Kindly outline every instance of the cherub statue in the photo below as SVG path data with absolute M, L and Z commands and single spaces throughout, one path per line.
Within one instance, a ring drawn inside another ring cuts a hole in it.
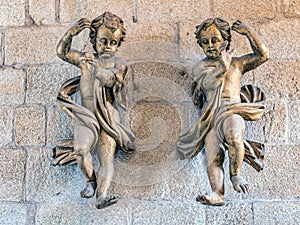
M 96 192 L 96 207 L 100 209 L 116 203 L 118 199 L 118 195 L 108 195 L 108 191 L 111 184 L 114 172 L 114 167 L 113 163 L 115 150 L 117 146 L 127 152 L 132 152 L 135 148 L 133 143 L 134 137 L 130 130 L 120 123 L 119 112 L 121 101 L 120 93 L 128 67 L 126 61 L 122 58 L 115 56 L 117 49 L 124 40 L 125 33 L 125 29 L 121 18 L 109 12 L 105 13 L 97 17 L 91 22 L 86 18 L 81 19 L 63 35 L 57 46 L 57 55 L 63 60 L 80 68 L 81 72 L 81 76 L 70 79 L 63 84 L 59 92 L 57 102 L 63 111 L 76 120 L 73 145 L 74 157 L 79 167 L 86 178 L 86 186 L 81 193 L 82 198 L 92 198 Z M 95 52 L 92 54 L 71 49 L 72 38 L 85 29 L 90 29 L 90 41 Z M 100 163 L 97 176 L 94 171 L 91 152 L 96 150 Z M 79 89 L 81 97 L 81 105 L 72 100 L 70 96 L 75 93 Z
M 244 140 L 245 126 L 245 120 L 257 120 L 263 115 L 264 109 L 264 105 L 260 102 L 266 99 L 263 93 L 258 87 L 250 85 L 241 87 L 241 79 L 243 74 L 258 67 L 269 59 L 269 50 L 260 39 L 258 35 L 245 23 L 239 20 L 233 23 L 232 27 L 229 26 L 228 22 L 220 18 L 211 18 L 206 20 L 196 27 L 195 35 L 198 43 L 202 48 L 206 56 L 194 66 L 193 73 L 196 85 L 193 94 L 193 100 L 201 109 L 201 115 L 198 123 L 184 134 L 180 136 L 177 145 L 177 151 L 181 159 L 191 158 L 197 155 L 201 150 L 205 148 L 206 155 L 208 162 L 207 170 L 212 192 L 205 194 L 200 194 L 196 199 L 203 204 L 220 206 L 224 204 L 224 172 L 223 165 L 225 154 L 228 150 L 230 179 L 234 189 L 238 192 L 248 193 L 250 190 L 250 186 L 240 174 L 243 160 L 247 162 L 259 172 L 263 167 L 263 144 L 255 142 Z M 231 34 L 231 29 L 236 32 L 247 37 L 250 43 L 253 52 L 249 54 L 238 57 L 233 57 L 233 50 L 230 50 Z

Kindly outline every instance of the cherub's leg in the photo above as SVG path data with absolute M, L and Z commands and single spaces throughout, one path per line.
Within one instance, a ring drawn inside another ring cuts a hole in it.
M 224 153 L 222 149 L 220 149 L 221 143 L 218 139 L 216 133 L 215 129 L 211 129 L 205 138 L 206 152 L 208 163 L 207 169 L 208 175 L 212 190 L 212 192 L 207 194 L 202 195 L 202 194 L 197 197 L 197 201 L 201 202 L 203 204 L 220 206 L 224 204 L 224 171 L 222 165 L 224 161 Z
M 241 116 L 237 115 L 232 115 L 224 120 L 223 127 L 226 140 L 228 144 L 229 166 L 230 178 L 234 188 L 237 192 L 241 192 L 248 193 L 250 189 L 249 185 L 240 175 L 241 170 L 245 152 L 244 147 L 243 138 L 245 130 L 245 124 L 244 120 Z
M 88 128 L 79 124 L 76 124 L 74 134 L 74 151 L 76 154 L 77 164 L 79 168 L 80 168 L 86 179 L 86 186 L 81 193 L 81 197 L 88 198 L 93 197 L 94 193 L 95 193 L 96 183 L 96 179 L 92 163 L 91 147 L 93 143 L 94 137 L 94 135 L 92 131 Z
M 116 147 L 116 143 L 114 139 L 107 134 L 103 129 L 100 134 L 100 139 L 98 145 L 97 152 L 98 150 L 98 156 L 100 163 L 99 169 L 98 172 L 96 197 L 97 199 L 96 203 L 96 207 L 99 209 L 104 208 L 111 205 L 116 203 L 118 200 L 119 196 L 117 195 L 112 195 L 108 196 L 107 194 L 111 184 L 114 173 L 114 165 L 113 163 L 114 159 L 114 155 Z

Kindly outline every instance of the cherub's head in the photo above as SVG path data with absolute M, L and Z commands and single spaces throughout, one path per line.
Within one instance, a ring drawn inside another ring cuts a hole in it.
M 197 41 L 198 44 L 202 47 L 204 52 L 208 58 L 217 58 L 218 56 L 218 52 L 220 45 L 225 41 L 229 42 L 228 43 L 226 49 L 227 50 L 229 50 L 230 46 L 231 38 L 230 27 L 227 21 L 221 18 L 209 18 L 202 22 L 200 25 L 196 26 L 196 30 L 195 33 Z
M 112 57 L 115 53 L 123 41 L 126 34 L 125 29 L 123 26 L 123 20 L 116 15 L 110 12 L 106 12 L 101 15 L 97 17 L 91 22 L 90 33 L 90 41 L 92 44 L 94 49 L 99 56 L 106 57 Z

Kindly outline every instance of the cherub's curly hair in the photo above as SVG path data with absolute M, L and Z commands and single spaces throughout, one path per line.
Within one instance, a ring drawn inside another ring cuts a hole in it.
M 118 47 L 119 46 L 120 46 L 123 41 L 126 34 L 126 31 L 123 25 L 124 23 L 122 19 L 118 16 L 110 12 L 106 12 L 101 15 L 97 17 L 91 22 L 90 31 L 89 38 L 90 36 L 90 41 L 93 46 L 93 47 L 96 52 L 96 38 L 98 29 L 103 25 L 106 25 L 104 26 L 109 29 L 114 33 L 119 28 L 122 34 Z
M 201 37 L 201 31 L 204 30 L 204 31 L 210 26 L 214 24 L 215 24 L 218 29 L 220 32 L 224 40 L 228 41 L 228 46 L 227 44 L 226 50 L 229 50 L 230 46 L 231 38 L 230 27 L 229 23 L 225 20 L 217 17 L 218 18 L 211 18 L 207 19 L 200 24 L 201 25 L 196 26 L 196 30 L 194 34 L 196 35 L 197 42 L 202 48 Z

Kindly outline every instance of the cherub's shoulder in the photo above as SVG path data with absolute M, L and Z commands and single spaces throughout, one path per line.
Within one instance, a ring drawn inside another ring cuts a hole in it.
M 127 68 L 128 64 L 124 58 L 120 57 L 115 57 L 115 64 L 118 66 L 126 66 Z
M 198 62 L 194 65 L 193 70 L 193 74 L 197 76 L 198 76 L 204 72 L 211 69 L 211 67 L 213 67 L 209 62 L 205 60 L 202 60 Z

